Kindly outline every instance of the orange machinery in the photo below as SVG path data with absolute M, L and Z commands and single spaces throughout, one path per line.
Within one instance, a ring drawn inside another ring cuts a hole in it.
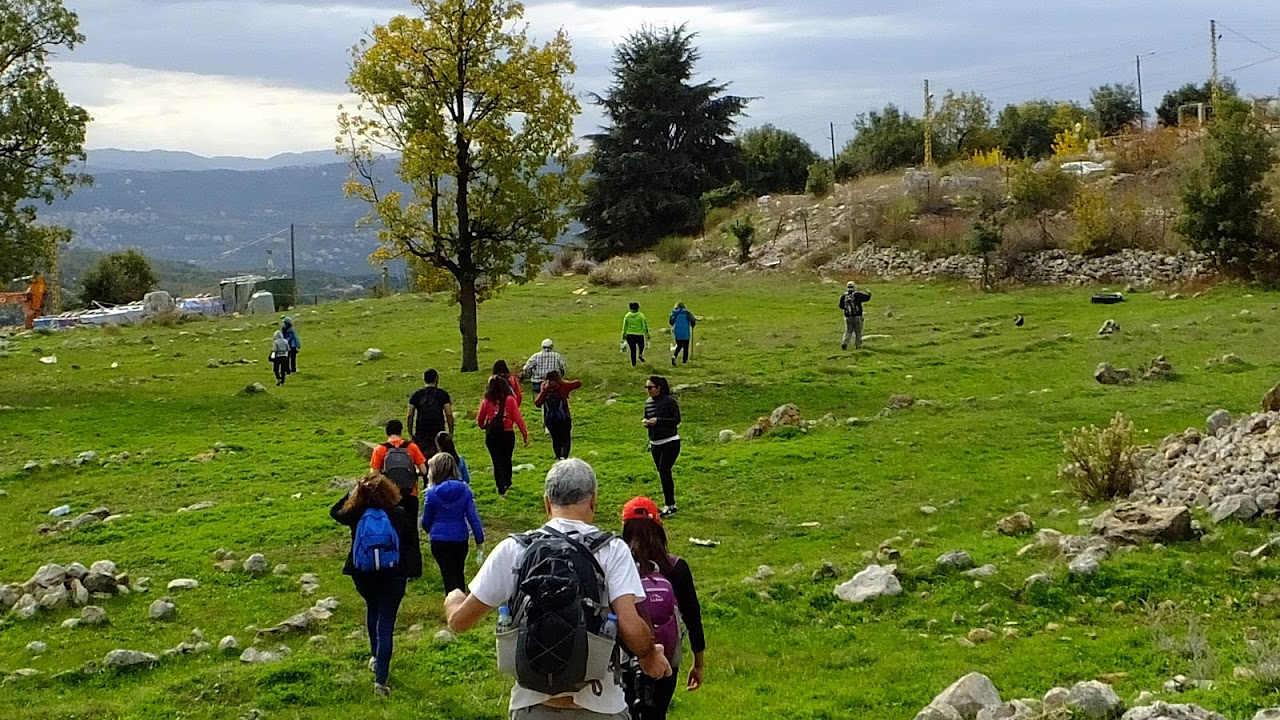
M 47 288 L 44 278 L 37 273 L 26 278 L 19 278 L 16 282 L 30 280 L 30 285 L 26 291 L 12 292 L 0 292 L 0 305 L 13 304 L 23 305 L 24 319 L 24 328 L 31 329 L 34 325 L 34 321 L 39 314 L 45 298 Z

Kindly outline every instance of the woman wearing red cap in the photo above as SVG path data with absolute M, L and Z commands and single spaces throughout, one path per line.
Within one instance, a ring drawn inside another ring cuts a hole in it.
M 642 614 L 650 620 L 657 643 L 661 644 L 672 669 L 671 676 L 655 681 L 632 667 L 624 672 L 624 684 L 632 720 L 665 720 L 678 680 L 678 666 L 682 655 L 680 623 L 683 619 L 694 657 L 694 664 L 688 675 L 687 688 L 691 692 L 702 687 L 705 643 L 699 600 L 688 564 L 668 551 L 667 539 L 657 505 L 647 497 L 636 497 L 627 503 L 622 513 L 623 529 L 622 538 L 630 547 L 646 593 Z

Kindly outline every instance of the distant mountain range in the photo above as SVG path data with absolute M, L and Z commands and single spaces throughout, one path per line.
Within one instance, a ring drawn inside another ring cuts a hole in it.
M 105 149 L 89 151 L 85 169 L 95 178 L 92 186 L 79 188 L 68 198 L 40 210 L 44 221 L 73 229 L 71 248 L 107 252 L 133 247 L 153 258 L 191 262 L 209 271 L 289 271 L 291 267 L 289 228 L 294 225 L 297 268 L 340 276 L 363 277 L 376 272 L 367 259 L 377 246 L 376 228 L 356 228 L 369 209 L 359 200 L 346 198 L 343 189 L 350 167 L 331 151 L 283 154 L 267 159 L 226 157 L 206 158 L 188 153 L 164 151 L 137 152 Z M 394 159 L 383 163 L 389 189 L 401 187 L 394 177 Z
M 269 170 L 287 167 L 301 167 L 340 163 L 341 159 L 334 150 L 322 150 L 279 154 L 266 159 L 229 156 L 206 157 L 187 152 L 163 150 L 133 151 L 107 148 L 87 151 L 86 167 L 89 172 L 116 171 L 186 171 L 227 170 L 244 171 Z

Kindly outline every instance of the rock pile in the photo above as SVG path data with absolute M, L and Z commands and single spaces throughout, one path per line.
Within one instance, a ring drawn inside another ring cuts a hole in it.
M 37 526 L 35 533 L 46 536 L 75 531 L 91 525 L 106 521 L 115 517 L 107 507 L 100 507 L 75 517 L 62 520 L 55 525 L 43 524 Z
M 90 600 L 135 592 L 145 592 L 149 578 L 138 578 L 131 587 L 129 573 L 121 573 L 113 562 L 101 559 L 88 568 L 76 562 L 65 567 L 57 564 L 42 565 L 26 583 L 0 585 L 0 610 L 6 610 L 23 619 L 34 618 L 40 611 L 87 606 Z
M 1222 715 L 1191 704 L 1171 704 L 1158 701 L 1144 705 L 1139 703 L 1150 702 L 1151 695 L 1143 692 L 1135 706 L 1125 711 L 1125 704 L 1108 684 L 1097 681 L 1080 682 L 1069 688 L 1056 687 L 1050 690 L 1040 699 L 1032 698 L 1003 701 L 997 689 L 990 679 L 980 673 L 969 673 L 936 697 L 916 715 L 916 720 L 1035 720 L 1052 717 L 1069 717 L 1083 720 L 1226 720 Z M 1254 720 L 1267 720 L 1277 716 L 1280 710 L 1266 709 L 1256 713 Z
M 1232 518 L 1247 521 L 1261 514 L 1275 515 L 1280 507 L 1280 480 L 1275 461 L 1280 455 L 1280 412 L 1261 412 L 1243 416 L 1233 422 L 1226 410 L 1219 410 L 1209 417 L 1204 434 L 1194 428 L 1166 437 L 1148 462 L 1147 471 L 1139 480 L 1132 497 L 1169 505 L 1186 505 L 1206 508 L 1216 523 Z

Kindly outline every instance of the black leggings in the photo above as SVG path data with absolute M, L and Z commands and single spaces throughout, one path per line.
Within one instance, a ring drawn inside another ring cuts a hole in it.
M 672 470 L 681 450 L 681 441 L 678 439 L 670 442 L 656 445 L 650 447 L 655 466 L 659 473 L 663 490 L 665 503 L 668 507 L 676 505 Z
M 546 424 L 550 433 L 553 447 L 553 451 L 557 460 L 566 459 L 570 457 L 572 438 L 572 421 L 568 420 L 561 423 Z
M 672 358 L 678 357 L 683 350 L 683 363 L 687 363 L 689 357 L 690 339 L 676 339 L 675 342 L 676 346 Z
M 627 334 L 625 339 L 630 349 L 631 365 L 637 366 L 637 351 L 642 360 L 645 347 L 645 339 L 643 335 L 639 335 Z
M 292 374 L 297 372 L 297 361 L 298 349 L 291 349 L 289 353 L 289 367 L 288 372 Z
M 430 540 L 431 553 L 436 561 L 440 571 L 446 595 L 455 589 L 467 591 L 465 576 L 465 564 L 469 549 L 469 541 L 444 541 Z
M 672 674 L 668 677 L 655 680 L 634 669 L 624 671 L 624 688 L 631 720 L 665 720 L 672 699 L 678 682 L 679 667 L 672 667 Z
M 496 487 L 499 494 L 504 496 L 512 484 L 512 460 L 515 447 L 515 435 L 514 430 L 508 430 L 496 435 L 486 432 L 486 446 L 491 456 Z
M 273 372 L 278 383 L 283 383 L 289 371 L 289 360 L 288 356 L 278 356 L 272 359 L 273 365 Z

